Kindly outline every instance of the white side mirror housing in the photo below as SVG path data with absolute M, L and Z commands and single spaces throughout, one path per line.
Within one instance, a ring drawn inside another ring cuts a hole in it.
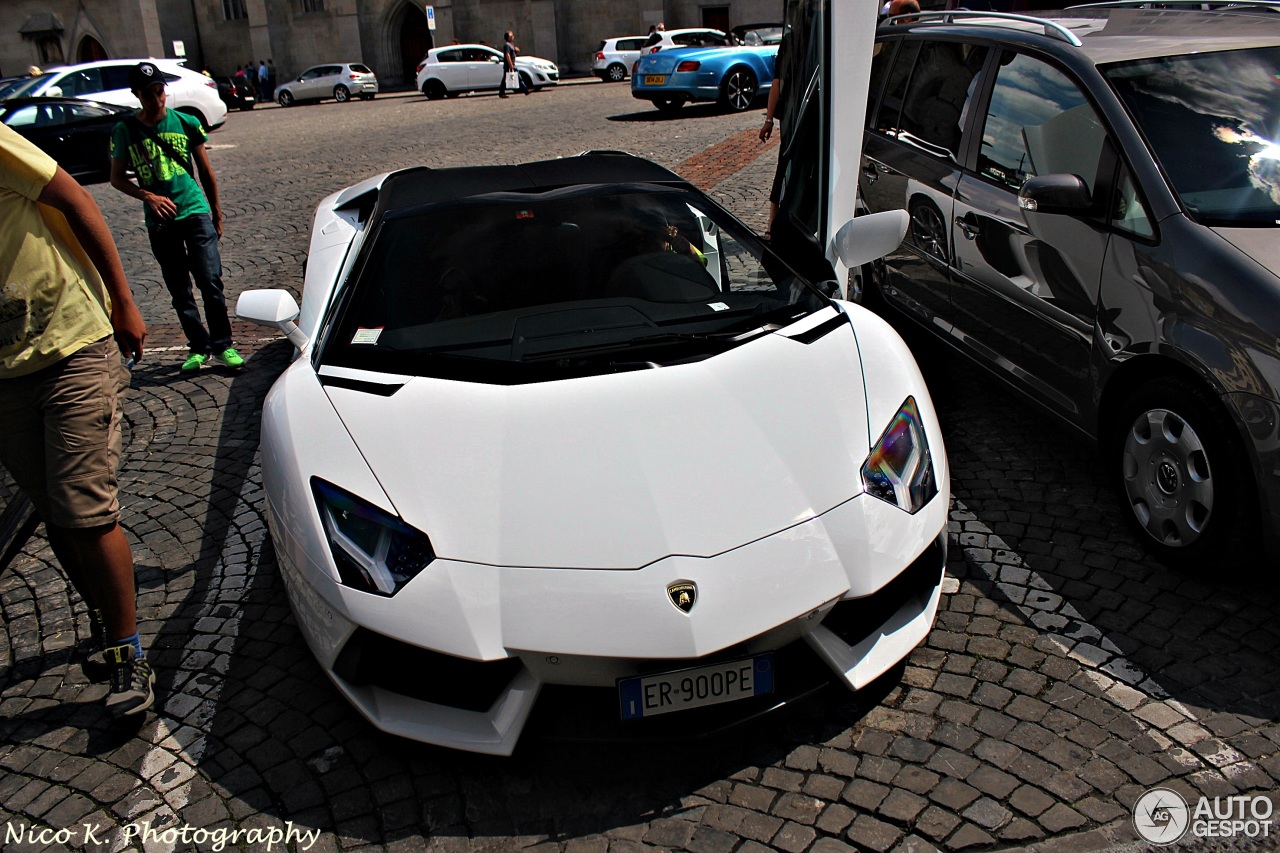
M 297 302 L 289 292 L 279 289 L 261 289 L 242 292 L 236 303 L 236 314 L 238 318 L 276 328 L 284 334 L 299 351 L 305 346 L 308 340 L 306 336 L 297 326 L 295 322 L 300 312 Z
M 847 268 L 854 269 L 884 256 L 897 249 L 905 235 L 910 221 L 908 213 L 904 210 L 898 209 L 871 214 L 854 218 L 841 227 L 833 238 L 833 247 L 836 255 Z

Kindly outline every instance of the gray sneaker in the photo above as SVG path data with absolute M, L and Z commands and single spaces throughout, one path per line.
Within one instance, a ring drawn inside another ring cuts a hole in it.
M 89 611 L 90 629 L 90 648 L 95 649 L 85 656 L 81 664 L 84 675 L 91 683 L 99 683 L 109 681 L 111 668 L 102 649 L 105 644 L 105 629 L 102 615 L 100 610 L 91 607 Z
M 137 659 L 137 652 L 131 643 L 103 649 L 103 653 L 107 664 L 110 668 L 110 687 L 104 704 L 115 718 L 141 713 L 152 707 L 154 703 L 154 687 L 155 677 L 150 662 L 144 659 Z

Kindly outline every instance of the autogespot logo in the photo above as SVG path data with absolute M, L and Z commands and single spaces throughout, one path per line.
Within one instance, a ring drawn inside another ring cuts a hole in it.
M 1163 788 L 1156 788 L 1148 791 L 1139 798 L 1134 807 L 1134 825 L 1139 835 L 1148 842 L 1159 845 L 1171 844 L 1179 840 L 1187 831 L 1190 820 L 1190 812 L 1186 801 L 1176 792 Z

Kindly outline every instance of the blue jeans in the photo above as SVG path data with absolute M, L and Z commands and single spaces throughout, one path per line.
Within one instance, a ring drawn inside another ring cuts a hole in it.
M 209 215 L 203 214 L 161 223 L 149 228 L 150 243 L 192 354 L 208 355 L 221 352 L 232 344 L 232 335 L 221 278 L 221 263 L 218 245 L 218 236 Z M 207 331 L 202 323 L 192 288 L 192 277 L 203 298 L 205 318 L 209 326 Z

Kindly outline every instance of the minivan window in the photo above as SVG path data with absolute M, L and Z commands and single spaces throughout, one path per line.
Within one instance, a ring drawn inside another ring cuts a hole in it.
M 901 129 L 915 137 L 958 156 L 967 103 L 973 89 L 973 81 L 986 59 L 987 48 L 959 42 L 924 42 L 920 51 L 909 85 L 900 121 Z
M 1090 190 L 1094 190 L 1106 135 L 1104 127 L 1077 85 L 1058 69 L 1042 61 L 1008 51 L 1002 58 L 984 125 L 977 168 L 982 176 L 1017 191 L 1029 177 L 1059 173 L 1077 174 L 1084 179 Z

